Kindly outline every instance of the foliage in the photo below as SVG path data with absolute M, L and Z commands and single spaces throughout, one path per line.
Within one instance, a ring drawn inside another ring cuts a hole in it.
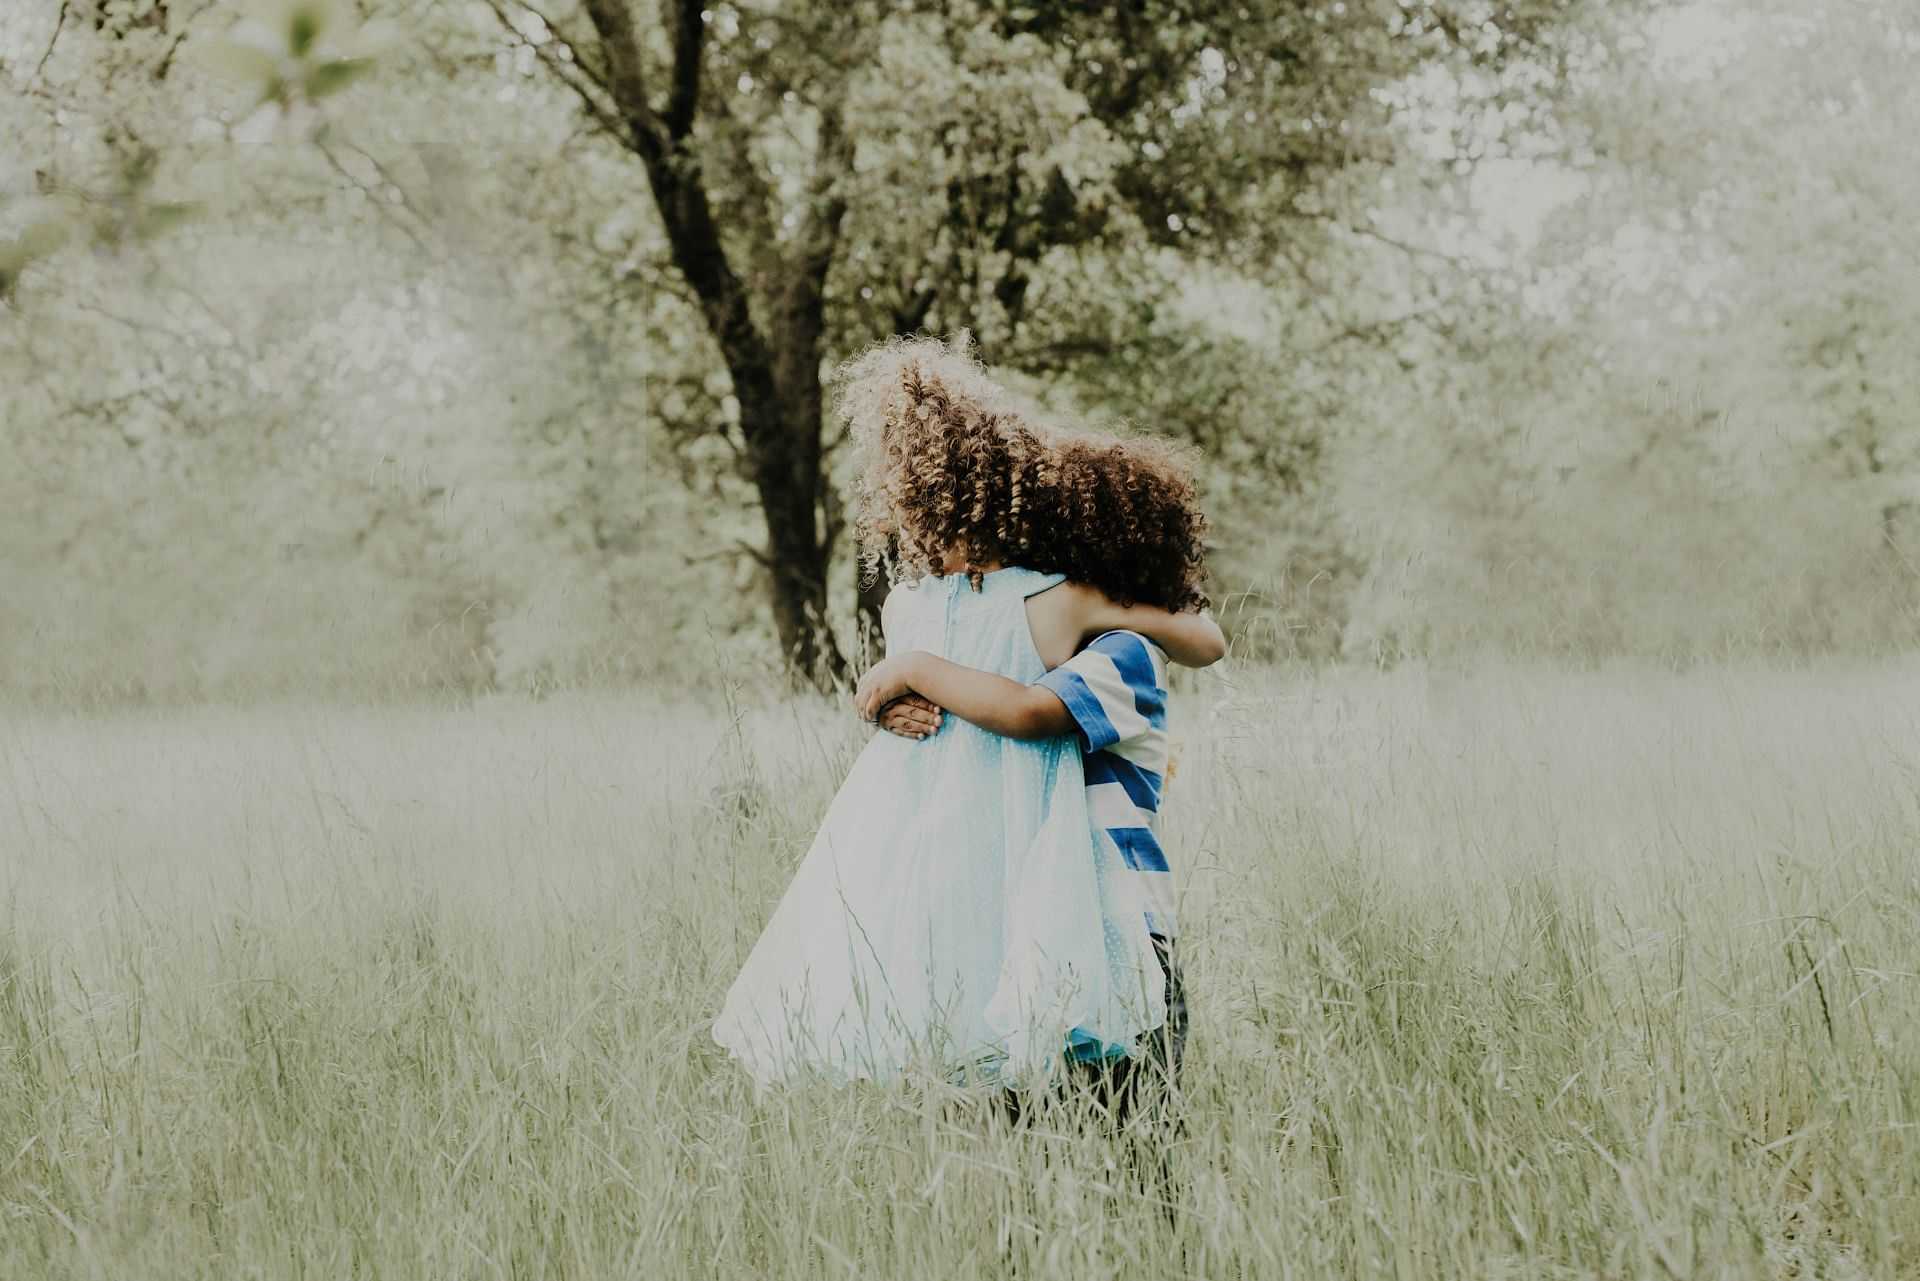
M 1485 645 L 1586 658 L 1612 653 L 1802 653 L 1906 649 L 1920 634 L 1920 385 L 1903 353 L 1918 314 L 1920 242 L 1909 211 L 1919 194 L 1893 156 L 1920 124 L 1920 98 L 1904 68 L 1920 37 L 1905 7 L 1868 3 L 1809 14 L 1790 4 L 1707 10 L 1722 38 L 1674 66 L 1630 44 L 1571 93 L 1562 116 L 1579 137 L 1581 197 L 1557 211 L 1528 267 L 1519 307 L 1466 335 L 1429 393 L 1380 400 L 1381 429 L 1358 437 L 1342 465 L 1350 513 L 1379 512 L 1368 581 L 1345 639 L 1349 651 L 1383 656 Z
M 767 494 L 787 494 L 819 588 L 803 611 L 851 649 L 857 584 L 844 539 L 845 445 L 813 427 L 820 369 L 897 329 L 972 330 L 997 372 L 1058 414 L 1190 440 L 1204 451 L 1222 610 L 1245 655 L 1393 657 L 1484 645 L 1567 654 L 1896 648 L 1915 628 L 1915 388 L 1902 346 L 1918 292 L 1899 145 L 1916 117 L 1901 58 L 1914 36 L 1898 9 L 1867 4 L 1806 21 L 1787 5 L 1727 17 L 1717 59 L 1677 68 L 1639 46 L 1636 26 L 1581 6 L 1514 6 L 1490 32 L 1472 6 L 1306 7 L 713 6 L 685 141 L 780 392 L 755 411 L 718 343 L 594 57 L 603 40 L 588 9 L 448 4 L 206 6 L 113 0 L 92 11 L 8 12 L 0 121 L 20 143 L 0 171 L 1 656 L 16 687 L 168 695 L 310 686 L 497 685 L 668 676 L 780 662 L 766 601 L 791 587 L 792 565 L 768 544 Z M 1534 241 L 1493 244 L 1484 231 L 1537 174 L 1577 190 Z M 650 111 L 669 106 L 670 24 L 640 23 Z
M 1329 183 L 1361 161 L 1393 153 L 1390 85 L 1418 70 L 1548 68 L 1578 39 L 1583 23 L 1561 6 L 1355 6 L 1142 5 L 1076 19 L 1060 11 L 996 5 L 788 8 L 664 2 L 651 28 L 622 0 L 582 0 L 578 8 L 536 15 L 509 0 L 488 0 L 608 137 L 637 160 L 664 228 L 674 271 L 690 288 L 731 383 L 740 445 L 767 527 L 766 566 L 779 645 L 800 672 L 838 673 L 841 654 L 826 626 L 828 569 L 842 529 L 821 435 L 820 364 L 892 333 L 932 325 L 973 329 L 990 359 L 1014 362 L 1030 296 L 1062 262 L 1109 271 L 1169 237 L 1190 241 L 1193 254 L 1243 262 L 1275 245 L 1340 222 Z M 1488 98 L 1522 97 L 1540 74 L 1501 84 Z M 869 265 L 853 291 L 843 282 L 847 262 Z

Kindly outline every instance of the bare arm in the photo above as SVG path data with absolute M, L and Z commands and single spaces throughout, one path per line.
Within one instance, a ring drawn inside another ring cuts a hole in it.
M 1226 641 L 1222 630 L 1209 614 L 1202 612 L 1176 613 L 1148 605 L 1119 606 L 1101 596 L 1093 614 L 1097 620 L 1090 630 L 1092 635 L 1113 630 L 1129 630 L 1145 636 L 1159 645 L 1173 662 L 1187 667 L 1204 668 L 1220 660 L 1226 654 Z
M 885 660 L 862 677 L 855 694 L 856 706 L 864 719 L 874 720 L 891 701 L 915 693 L 948 712 L 990 732 L 1018 739 L 1057 737 L 1075 731 L 1075 722 L 1061 699 L 1043 686 L 1024 684 L 998 675 L 961 666 L 923 651 L 913 651 Z
M 1174 662 L 1191 667 L 1207 667 L 1224 656 L 1227 645 L 1220 627 L 1209 615 L 1200 612 L 1176 613 L 1150 605 L 1121 606 L 1095 587 L 1079 583 L 1067 583 L 1027 598 L 1028 622 L 1038 653 L 1049 668 L 1059 667 L 1094 638 L 1107 631 L 1126 630 L 1137 632 L 1160 646 Z

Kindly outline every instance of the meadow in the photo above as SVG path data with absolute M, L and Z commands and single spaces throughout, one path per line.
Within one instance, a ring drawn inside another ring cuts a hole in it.
M 1021 1130 L 967 1111 L 937 1087 L 756 1094 L 708 1038 L 707 1023 L 865 732 L 843 706 L 732 695 L 562 694 L 410 708 L 311 704 L 118 711 L 13 711 L 0 716 L 0 1278 L 1031 1277 L 1891 1278 L 1920 1276 L 1920 664 L 1866 666 L 1549 669 L 1500 665 L 1211 676 L 1182 691 L 1167 831 L 1182 874 L 1193 1024 L 1168 1208 L 1130 1174 L 1127 1146 L 1057 1110 Z

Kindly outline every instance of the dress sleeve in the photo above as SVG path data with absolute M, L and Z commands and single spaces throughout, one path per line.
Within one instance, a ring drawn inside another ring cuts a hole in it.
M 1165 724 L 1165 692 L 1146 640 L 1133 632 L 1107 632 L 1036 682 L 1056 694 L 1068 708 L 1088 752 L 1108 749 Z

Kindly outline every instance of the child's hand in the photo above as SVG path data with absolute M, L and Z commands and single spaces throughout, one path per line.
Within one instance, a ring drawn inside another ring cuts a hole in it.
M 878 720 L 879 728 L 896 735 L 916 740 L 923 740 L 938 732 L 941 726 L 943 713 L 941 708 L 917 694 L 909 694 L 893 701 L 882 709 Z
M 870 669 L 859 681 L 854 696 L 856 710 L 863 720 L 874 722 L 886 705 L 903 696 L 912 692 L 910 673 L 912 654 L 904 654 L 890 657 Z

